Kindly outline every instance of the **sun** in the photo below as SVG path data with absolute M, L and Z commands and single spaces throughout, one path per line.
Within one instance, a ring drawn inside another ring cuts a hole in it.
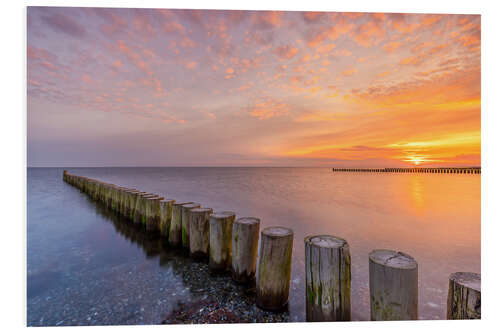
M 415 155 L 413 156 L 408 156 L 404 161 L 412 163 L 415 165 L 419 165 L 427 161 L 426 157 L 421 155 Z

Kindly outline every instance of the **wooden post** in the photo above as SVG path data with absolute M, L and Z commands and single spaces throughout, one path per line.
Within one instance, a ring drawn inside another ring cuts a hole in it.
M 259 264 L 257 283 L 257 306 L 266 310 L 280 310 L 288 304 L 289 295 L 292 251 L 293 243 L 293 232 L 291 229 L 282 227 L 268 227 L 261 232 L 261 240 Z
M 190 254 L 194 259 L 202 261 L 207 261 L 209 256 L 210 234 L 209 236 L 210 228 L 209 223 L 210 215 L 214 211 L 210 208 L 193 208 L 189 210 L 189 244 Z
M 155 196 L 156 197 L 149 198 L 147 202 L 146 219 L 146 230 L 152 232 L 160 232 L 160 200 L 164 199 L 163 197 Z
M 210 236 L 209 267 L 212 271 L 225 271 L 231 268 L 232 252 L 232 230 L 235 217 L 235 212 L 224 211 L 222 212 L 217 212 L 211 215 L 209 225 L 210 229 L 209 232 Z
M 450 275 L 449 282 L 449 287 L 447 305 L 447 319 L 481 319 L 481 274 L 464 272 L 458 272 Z
M 349 246 L 345 240 L 337 237 L 326 235 L 321 235 L 317 236 L 309 236 L 304 239 L 305 247 L 306 298 L 306 317 L 307 321 L 350 321 L 351 271 L 351 262 Z
M 414 258 L 404 253 L 390 250 L 374 250 L 369 255 L 369 278 L 371 313 L 371 320 L 418 320 L 418 265 Z
M 182 206 L 187 204 L 191 204 L 193 202 L 179 202 L 173 204 L 172 212 L 172 216 L 169 233 L 169 244 L 173 246 L 177 246 L 181 245 L 182 240 L 181 236 L 182 222 Z
M 255 282 L 256 265 L 257 261 L 260 219 L 252 217 L 243 217 L 238 219 L 233 223 L 232 236 L 232 261 L 231 272 L 233 280 L 239 283 L 246 284 Z
M 172 216 L 173 205 L 176 201 L 172 199 L 164 199 L 160 201 L 160 233 L 162 237 L 168 238 Z
M 181 231 L 182 247 L 188 249 L 189 249 L 189 245 L 190 243 L 189 239 L 190 233 L 189 235 L 190 219 L 190 210 L 201 207 L 201 204 L 197 203 L 191 203 L 189 204 L 183 205 L 181 209 L 182 211 L 182 220 Z

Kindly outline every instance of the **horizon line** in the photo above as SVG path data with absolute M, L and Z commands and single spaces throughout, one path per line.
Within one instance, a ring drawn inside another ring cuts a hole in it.
M 207 166 L 27 166 L 27 168 L 324 168 L 355 169 L 383 169 L 394 168 L 398 169 L 411 168 L 449 168 L 447 169 L 455 168 L 459 169 L 468 168 L 481 168 L 481 165 L 459 166 L 412 166 L 398 167 L 394 166 L 380 167 L 345 167 L 323 166 L 212 166 Z

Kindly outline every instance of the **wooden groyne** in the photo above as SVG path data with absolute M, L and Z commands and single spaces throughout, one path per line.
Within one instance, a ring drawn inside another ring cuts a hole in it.
M 154 234 L 161 237 L 161 243 L 186 250 L 195 259 L 206 262 L 212 271 L 229 274 L 235 282 L 246 284 L 256 284 L 256 305 L 265 310 L 278 311 L 286 309 L 289 298 L 291 265 L 294 233 L 292 229 L 280 226 L 268 227 L 260 232 L 260 255 L 258 259 L 260 219 L 253 217 L 241 217 L 236 220 L 236 213 L 228 211 L 218 212 L 193 202 L 177 202 L 173 199 L 166 199 L 159 195 L 103 182 L 95 179 L 70 174 L 65 170 L 62 177 L 65 182 L 79 189 L 92 199 L 103 204 L 109 209 L 129 222 L 134 227 L 127 231 L 128 237 L 134 237 L 134 228 L 148 235 Z M 306 321 L 349 321 L 351 317 L 351 261 L 349 245 L 346 240 L 332 235 L 307 236 L 304 240 L 305 249 Z M 374 250 L 369 255 L 368 261 L 369 269 L 370 306 L 371 320 L 418 320 L 418 265 L 416 260 L 407 254 L 390 250 Z M 481 319 L 481 274 L 458 272 L 450 275 L 447 309 L 447 319 Z
M 459 174 L 481 174 L 481 167 L 454 168 L 438 167 L 440 168 L 415 167 L 410 168 L 332 168 L 332 172 L 355 172 L 378 173 L 436 173 Z

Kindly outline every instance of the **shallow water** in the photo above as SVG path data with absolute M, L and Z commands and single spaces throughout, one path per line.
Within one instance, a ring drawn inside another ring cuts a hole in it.
M 332 234 L 346 239 L 350 246 L 352 261 L 352 320 L 369 320 L 368 253 L 377 248 L 400 250 L 413 256 L 419 263 L 419 318 L 424 319 L 445 319 L 448 275 L 457 271 L 480 272 L 480 175 L 460 174 L 443 174 L 335 173 L 328 168 L 67 168 L 70 173 L 159 194 L 180 201 L 194 201 L 216 210 L 234 210 L 238 217 L 253 216 L 261 218 L 261 228 L 274 225 L 290 226 L 294 231 L 294 242 L 290 304 L 286 313 L 278 315 L 259 313 L 266 320 L 304 321 L 304 237 L 313 234 Z M 155 241 L 148 240 L 146 236 L 130 236 L 136 233 L 127 229 L 127 225 L 91 201 L 77 189 L 61 181 L 63 168 L 28 168 L 27 245 L 27 318 L 29 326 L 62 325 L 158 324 L 169 314 L 182 308 L 182 304 L 202 300 L 219 288 L 226 288 L 227 295 L 244 298 L 245 292 L 231 285 L 230 279 L 206 282 L 206 288 L 198 289 L 196 279 L 211 279 L 201 266 L 177 254 L 171 254 Z M 199 270 L 199 274 L 192 273 L 193 268 Z

